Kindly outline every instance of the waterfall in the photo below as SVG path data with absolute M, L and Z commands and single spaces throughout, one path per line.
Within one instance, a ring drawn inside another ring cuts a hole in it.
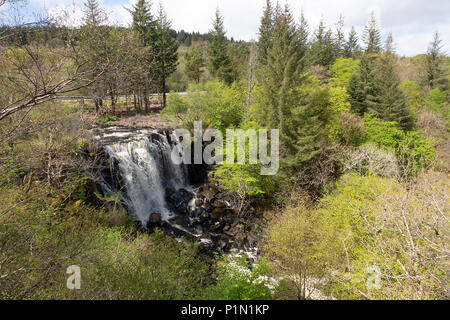
M 127 210 L 145 227 L 152 213 L 160 213 L 163 220 L 167 221 L 176 215 L 169 207 L 167 201 L 167 190 L 190 189 L 186 165 L 175 165 L 171 160 L 172 148 L 179 146 L 178 141 L 171 132 L 160 132 L 149 129 L 135 130 L 117 127 L 112 127 L 98 130 L 96 138 L 101 144 L 109 157 L 110 168 L 103 168 L 111 179 L 106 178 L 107 174 L 100 174 L 100 184 L 105 194 L 121 191 Z M 120 182 L 113 178 L 117 170 L 111 163 L 117 163 L 120 178 Z

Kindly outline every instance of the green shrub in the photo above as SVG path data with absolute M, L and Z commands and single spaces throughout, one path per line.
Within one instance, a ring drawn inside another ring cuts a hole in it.
M 401 169 L 405 178 L 409 178 L 414 176 L 422 170 L 427 169 L 433 164 L 436 158 L 436 152 L 429 139 L 425 138 L 415 131 L 412 131 L 407 133 L 403 140 L 396 146 L 396 155 Z
M 247 261 L 245 256 L 224 256 L 216 262 L 217 283 L 209 289 L 205 298 L 209 299 L 230 300 L 269 300 L 273 299 L 278 283 L 270 277 L 270 269 L 268 264 L 263 259 L 253 266 Z
M 393 149 L 404 139 L 405 135 L 403 131 L 399 128 L 397 122 L 390 122 L 382 120 L 373 115 L 366 114 L 363 119 L 365 127 L 365 135 L 364 142 L 372 143 L 380 147 L 387 149 Z
M 338 58 L 334 63 L 334 64 L 330 66 L 331 78 L 331 82 L 336 86 L 347 87 L 349 81 L 351 76 L 354 72 L 358 70 L 359 66 L 359 61 L 351 58 Z
M 101 124 L 107 124 L 109 122 L 113 121 L 117 121 L 120 119 L 116 116 L 107 114 L 104 114 L 100 120 L 98 120 L 98 123 Z
M 220 82 L 207 82 L 204 86 L 200 85 L 190 85 L 188 89 L 188 95 L 181 97 L 177 97 L 174 95 L 170 95 L 168 100 L 167 107 L 163 111 L 163 115 L 168 116 L 174 116 L 182 120 L 184 125 L 189 129 L 193 128 L 194 121 L 202 121 L 205 128 L 210 127 L 221 130 L 231 127 L 238 127 L 243 119 L 244 110 L 243 106 L 245 98 L 245 93 L 236 83 L 230 87 Z

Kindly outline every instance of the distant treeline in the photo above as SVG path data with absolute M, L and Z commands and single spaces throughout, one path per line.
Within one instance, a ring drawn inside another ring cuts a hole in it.
M 54 41 L 61 41 L 65 42 L 75 34 L 75 39 L 76 41 L 79 37 L 76 32 L 81 33 L 81 28 L 71 29 L 64 26 L 57 26 L 53 24 L 41 24 L 43 25 L 21 26 L 16 26 L 12 27 L 8 26 L 0 26 L 0 35 L 5 38 L 2 45 L 26 45 L 38 40 L 47 43 Z M 190 32 L 183 30 L 178 31 L 171 29 L 170 34 L 180 45 L 189 46 L 196 42 L 203 41 L 210 42 L 212 38 L 210 33 Z M 102 28 L 113 30 L 122 30 L 131 29 L 127 27 L 113 26 L 102 26 Z M 236 42 L 232 37 L 229 42 Z M 69 38 L 69 31 L 71 36 Z

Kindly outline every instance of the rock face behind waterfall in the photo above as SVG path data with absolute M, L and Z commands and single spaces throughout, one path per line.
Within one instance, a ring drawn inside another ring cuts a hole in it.
M 199 242 L 200 246 L 207 250 L 217 249 L 224 250 L 234 247 L 243 248 L 250 248 L 256 244 L 247 240 L 233 209 L 229 195 L 223 192 L 214 181 L 208 181 L 205 168 L 193 165 L 177 165 L 172 162 L 171 157 L 172 149 L 181 152 L 178 140 L 169 130 L 141 129 L 136 129 L 124 127 L 93 128 L 94 139 L 104 153 L 104 157 L 99 165 L 97 183 L 104 195 L 119 194 L 123 205 L 134 219 L 145 229 L 151 229 L 156 226 L 177 237 L 181 236 L 190 238 Z
M 145 228 L 152 213 L 160 213 L 163 220 L 168 221 L 174 214 L 169 208 L 166 201 L 166 190 L 177 190 L 189 187 L 188 171 L 185 165 L 175 165 L 171 160 L 172 147 L 177 147 L 170 132 L 160 132 L 149 129 L 144 129 L 132 131 L 128 128 L 112 127 L 96 131 L 96 138 L 110 157 L 100 172 L 100 185 L 105 193 L 120 192 L 123 196 L 123 200 L 128 210 L 138 222 L 139 220 Z

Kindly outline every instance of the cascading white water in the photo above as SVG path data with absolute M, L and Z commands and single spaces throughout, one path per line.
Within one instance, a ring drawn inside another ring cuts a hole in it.
M 134 132 L 124 132 L 115 127 L 109 128 L 109 132 L 104 132 L 96 137 L 102 143 L 110 158 L 117 160 L 126 195 L 124 199 L 129 210 L 135 217 L 145 227 L 152 213 L 161 213 L 163 221 L 170 219 L 173 215 L 166 202 L 166 189 L 178 190 L 182 188 L 189 188 L 188 182 L 187 171 L 184 165 L 176 165 L 171 160 L 172 147 L 166 135 L 150 130 L 141 130 Z M 119 191 L 114 189 L 118 186 L 108 186 L 105 182 L 101 184 L 107 192 Z M 171 140 L 176 141 L 174 135 Z

